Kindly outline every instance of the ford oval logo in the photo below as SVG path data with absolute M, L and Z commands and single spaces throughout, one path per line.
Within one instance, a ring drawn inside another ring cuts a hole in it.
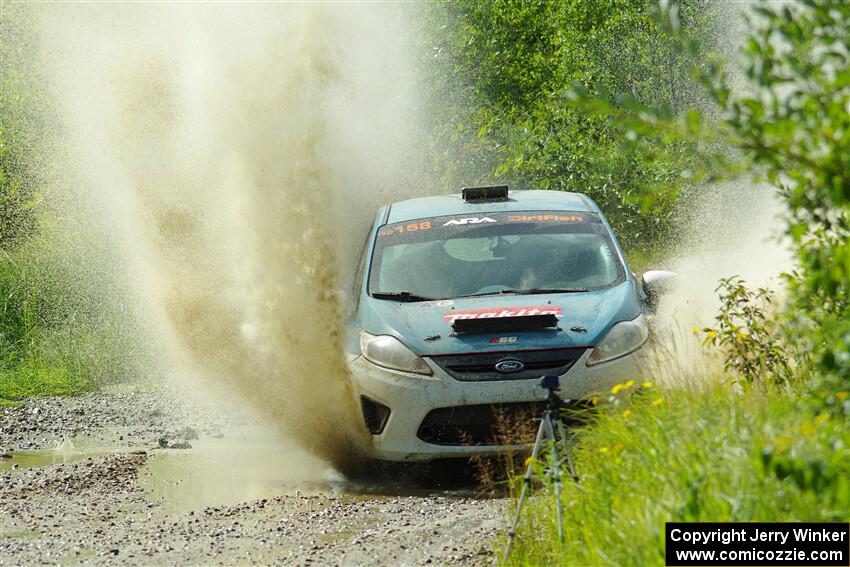
M 512 359 L 508 359 L 506 360 L 502 360 L 495 364 L 495 368 L 498 372 L 505 373 L 513 373 L 521 371 L 525 367 L 524 363 L 518 360 Z

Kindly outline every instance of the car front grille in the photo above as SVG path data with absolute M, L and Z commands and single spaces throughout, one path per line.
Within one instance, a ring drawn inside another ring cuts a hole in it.
M 419 428 L 417 434 L 420 439 L 426 442 L 439 445 L 477 445 L 496 446 L 532 443 L 545 407 L 544 402 L 519 402 L 493 405 L 476 405 L 451 407 L 435 409 L 428 413 Z M 561 414 L 568 425 L 579 425 L 591 405 L 589 401 L 572 401 Z
M 524 351 L 508 351 L 452 355 L 436 355 L 431 357 L 436 364 L 454 378 L 460 381 L 487 381 L 533 379 L 547 374 L 562 375 L 587 351 L 585 347 Z M 525 366 L 520 371 L 508 373 L 498 371 L 495 365 L 504 360 L 518 360 Z

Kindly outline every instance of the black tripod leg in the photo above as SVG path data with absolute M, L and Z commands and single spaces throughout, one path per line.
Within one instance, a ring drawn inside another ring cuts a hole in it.
M 516 509 L 512 526 L 509 533 L 509 537 L 503 557 L 503 566 L 507 561 L 518 526 L 523 505 L 527 497 L 530 487 L 533 474 L 534 463 L 538 457 L 542 443 L 546 426 L 546 419 L 544 418 L 540 423 L 528 466 L 524 476 L 521 490 Z
M 567 469 L 575 482 L 579 482 L 579 478 L 575 469 L 570 450 L 570 439 L 567 435 L 567 429 L 562 419 L 558 419 L 557 422 L 559 436 L 562 441 L 562 445 L 564 449 L 564 460 L 567 466 Z
M 561 492 L 562 487 L 560 473 L 561 463 L 558 448 L 559 443 L 556 433 L 556 426 L 554 422 L 558 420 L 557 414 L 550 410 L 546 412 L 545 420 L 549 435 L 552 440 L 551 454 L 551 473 L 554 481 L 557 518 L 558 534 L 560 543 L 564 544 L 564 531 Z

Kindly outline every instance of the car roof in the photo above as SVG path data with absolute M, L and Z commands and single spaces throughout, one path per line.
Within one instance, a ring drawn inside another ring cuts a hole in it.
M 460 193 L 456 194 L 410 199 L 389 204 L 389 214 L 384 223 L 394 223 L 417 219 L 442 216 L 494 212 L 529 211 L 559 211 L 596 212 L 597 210 L 590 199 L 580 193 L 549 190 L 518 190 L 510 191 L 508 200 L 497 200 L 474 202 L 464 202 Z

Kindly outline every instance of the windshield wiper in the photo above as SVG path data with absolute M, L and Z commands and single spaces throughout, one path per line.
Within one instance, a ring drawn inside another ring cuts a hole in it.
M 371 294 L 373 298 L 380 299 L 396 300 L 402 302 L 408 302 L 431 301 L 435 299 L 418 295 L 405 291 L 401 291 L 399 292 L 374 292 Z
M 526 295 L 556 293 L 577 293 L 590 291 L 590 288 L 582 288 L 577 287 L 573 288 L 536 288 L 520 289 L 516 290 L 512 289 L 502 291 L 502 293 L 509 294 Z
M 527 289 L 504 289 L 500 291 L 466 295 L 459 297 L 473 297 L 497 295 L 525 295 L 544 294 L 567 293 L 577 293 L 591 291 L 587 288 L 529 288 Z

